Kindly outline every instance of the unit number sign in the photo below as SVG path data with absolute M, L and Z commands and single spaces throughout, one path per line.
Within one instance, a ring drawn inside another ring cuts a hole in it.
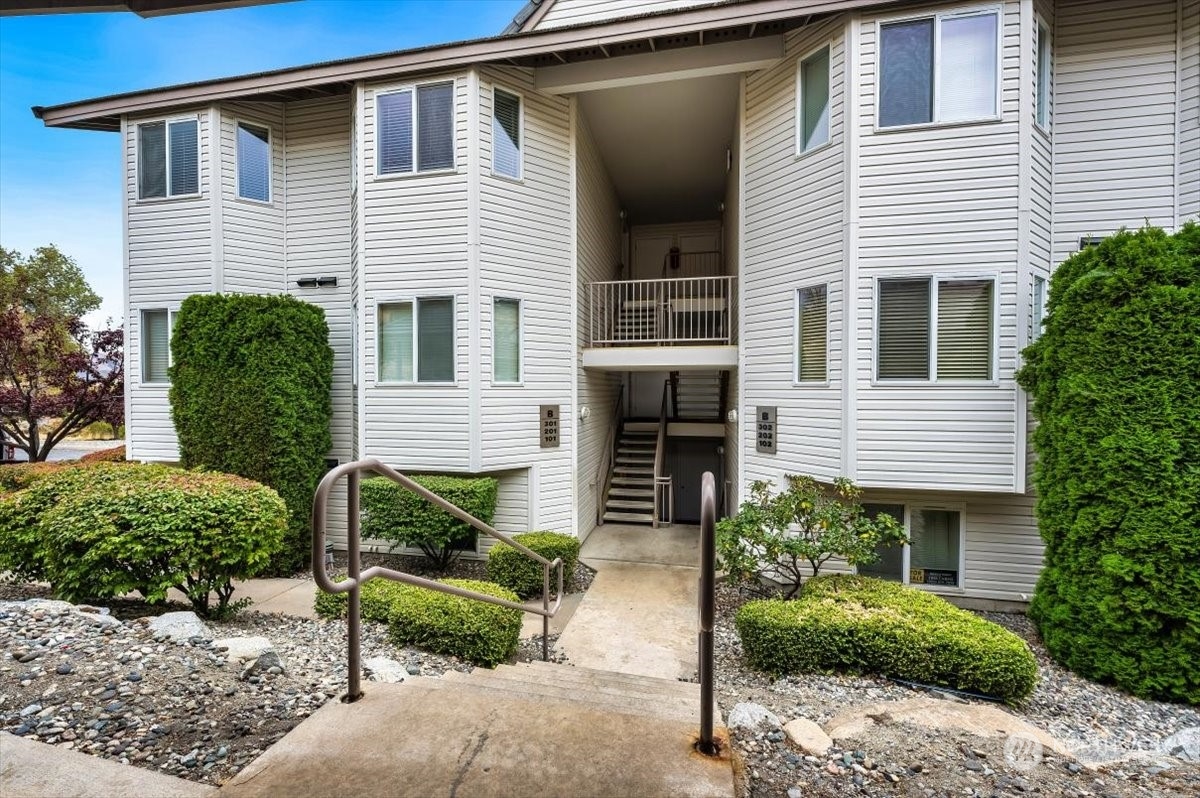
M 756 449 L 758 453 L 776 454 L 776 407 L 758 406 L 756 410 Z
M 553 448 L 560 446 L 560 410 L 559 405 L 540 405 L 540 431 L 542 448 Z

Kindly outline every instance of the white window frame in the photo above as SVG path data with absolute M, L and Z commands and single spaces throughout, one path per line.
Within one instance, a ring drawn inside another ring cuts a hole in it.
M 525 302 L 524 298 L 496 294 L 491 297 L 492 344 L 491 355 L 491 385 L 498 387 L 524 387 L 525 378 L 524 368 L 526 360 L 525 333 Z M 498 301 L 517 302 L 518 322 L 518 378 L 516 382 L 496 380 L 496 349 L 495 306 Z
M 352 302 L 350 323 L 351 327 L 350 334 L 351 339 L 350 344 L 350 354 L 352 377 L 352 388 L 359 388 L 359 354 L 360 350 L 359 343 L 359 327 L 358 306 L 358 302 Z
M 203 193 L 203 188 L 202 115 L 198 113 L 148 119 L 142 119 L 134 122 L 134 156 L 133 160 L 135 201 L 137 204 L 163 202 L 199 198 Z M 170 123 L 183 121 L 196 121 L 197 155 L 197 192 L 185 194 L 172 194 L 170 190 L 171 158 Z M 163 123 L 165 139 L 164 146 L 166 193 L 164 197 L 142 197 L 140 184 L 141 146 L 140 128 L 144 125 L 156 124 Z
M 966 503 L 910 502 L 895 499 L 871 497 L 860 501 L 864 505 L 901 505 L 904 509 L 902 523 L 906 536 L 912 541 L 912 518 L 914 510 L 927 510 L 957 512 L 959 516 L 959 541 L 958 564 L 959 584 L 955 586 L 931 585 L 911 582 L 911 544 L 903 544 L 902 549 L 901 584 L 935 593 L 962 594 L 966 592 L 966 562 L 967 540 L 966 532 L 967 518 Z M 853 566 L 854 573 L 858 574 L 858 566 Z
M 371 101 L 374 105 L 372 112 L 372 125 L 374 136 L 374 159 L 373 180 L 402 179 L 433 175 L 451 174 L 458 171 L 457 151 L 458 147 L 458 78 L 450 77 L 413 82 L 404 84 L 390 85 L 385 88 L 378 88 L 373 92 Z M 419 129 L 417 91 L 420 86 L 450 84 L 452 93 L 452 101 L 451 128 L 452 132 L 451 165 L 443 168 L 424 170 L 418 169 Z M 382 138 L 380 134 L 379 115 L 379 99 L 384 96 L 410 91 L 412 130 L 411 171 L 381 173 L 381 154 Z
M 273 206 L 275 197 L 273 176 L 274 166 L 274 133 L 271 125 L 244 118 L 234 118 L 234 191 L 236 200 L 266 206 Z M 242 124 L 266 130 L 268 136 L 266 144 L 268 153 L 267 166 L 267 200 L 260 200 L 256 198 L 245 197 L 240 194 L 240 152 L 238 132 L 239 128 Z
M 169 387 L 171 383 L 169 378 L 163 381 L 149 381 L 145 379 L 146 354 L 144 345 L 145 335 L 145 326 L 144 319 L 146 313 L 161 312 L 167 312 L 167 360 L 168 368 L 174 364 L 170 346 L 173 335 L 173 328 L 179 309 L 179 305 L 137 307 L 139 362 L 138 385 L 149 387 Z
M 509 87 L 492 84 L 492 128 L 491 151 L 491 174 L 498 178 L 520 183 L 524 183 L 525 145 L 527 141 L 525 116 L 526 110 L 526 101 L 523 93 Z M 495 130 L 496 120 L 495 111 L 497 90 L 518 98 L 518 129 L 519 139 L 518 143 L 519 167 L 517 176 L 508 175 L 496 170 L 495 146 Z
M 820 282 L 798 286 L 793 292 L 793 337 L 792 378 L 794 387 L 801 388 L 824 388 L 830 385 L 831 346 L 832 340 L 830 320 L 830 299 L 831 291 L 829 282 Z M 800 376 L 801 333 L 800 328 L 800 295 L 803 290 L 816 287 L 821 285 L 825 287 L 826 334 L 825 363 L 825 379 L 821 381 L 801 381 Z
M 1053 122 L 1054 50 L 1054 38 L 1049 26 L 1041 15 L 1035 13 L 1035 66 L 1034 73 L 1035 81 L 1034 114 L 1035 128 L 1047 134 L 1051 132 Z M 1046 55 L 1046 63 L 1045 86 L 1043 87 L 1039 71 L 1041 67 L 1041 42 L 1044 35 L 1047 42 Z M 1038 112 L 1038 100 L 1044 88 L 1045 94 L 1045 119 L 1039 119 Z
M 877 19 L 875 29 L 874 121 L 874 132 L 878 133 L 1003 122 L 1003 87 L 1004 81 L 1003 66 L 1004 62 L 1003 41 L 1004 19 L 1002 6 L 994 4 L 962 7 L 935 12 L 896 15 Z M 940 101 L 940 89 L 939 68 L 941 57 L 941 24 L 946 19 L 979 16 L 993 13 L 997 18 L 996 33 L 996 62 L 995 114 L 974 119 L 947 121 L 939 121 Z M 932 63 L 932 109 L 930 122 L 883 126 L 880 119 L 882 75 L 882 61 L 881 57 L 883 28 L 890 24 L 929 19 L 934 20 Z
M 457 337 L 458 323 L 456 294 L 432 292 L 376 299 L 374 306 L 374 385 L 384 387 L 457 387 L 458 344 Z M 419 381 L 419 315 L 417 307 L 418 300 L 449 299 L 451 303 L 452 325 L 454 340 L 452 351 L 452 368 L 455 378 L 450 381 Z M 413 304 L 412 365 L 413 379 L 406 381 L 381 379 L 380 340 L 382 332 L 380 321 L 380 306 L 408 303 Z
M 1049 287 L 1049 278 L 1040 274 L 1034 274 L 1031 283 L 1031 309 L 1029 329 L 1029 344 L 1036 342 L 1043 331 L 1043 323 L 1046 317 L 1047 302 Z M 1041 286 L 1040 297 L 1038 288 L 1039 282 Z
M 967 274 L 951 273 L 924 273 L 912 274 L 899 272 L 877 275 L 873 281 L 873 316 L 871 382 L 872 387 L 925 387 L 934 386 L 983 387 L 995 387 L 999 385 L 998 366 L 1000 276 L 996 273 Z M 936 371 L 937 349 L 937 313 L 938 287 L 942 282 L 991 281 L 992 293 L 989 380 L 938 380 Z M 879 340 L 881 301 L 880 281 L 901 280 L 928 280 L 930 293 L 929 366 L 930 378 L 926 380 L 914 379 L 880 379 L 878 375 L 880 344 Z
M 796 157 L 799 158 L 821 150 L 833 144 L 833 106 L 834 98 L 833 65 L 832 55 L 834 42 L 830 40 L 804 54 L 797 60 L 795 76 L 796 87 L 795 94 L 796 109 L 795 118 L 795 145 Z M 824 49 L 828 49 L 829 54 L 828 95 L 827 100 L 829 107 L 829 132 L 826 140 L 820 144 L 805 149 L 803 145 L 803 64 Z

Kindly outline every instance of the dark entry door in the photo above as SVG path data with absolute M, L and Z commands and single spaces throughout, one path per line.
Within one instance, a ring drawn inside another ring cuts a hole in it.
M 700 523 L 700 496 L 702 475 L 706 471 L 712 471 L 719 481 L 721 477 L 721 456 L 718 450 L 724 441 L 717 439 L 694 438 L 678 438 L 670 440 L 668 448 L 667 471 L 672 477 L 674 497 L 674 521 L 680 523 Z

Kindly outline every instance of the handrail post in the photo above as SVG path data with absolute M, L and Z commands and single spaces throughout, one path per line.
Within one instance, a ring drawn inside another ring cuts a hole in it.
M 361 624 L 360 585 L 359 580 L 361 568 L 360 557 L 360 472 L 356 470 L 347 474 L 347 518 L 348 550 L 348 576 L 355 583 L 349 592 L 348 601 L 348 692 L 345 698 L 346 703 L 357 701 L 362 696 L 361 683 Z
M 716 513 L 715 480 L 712 472 L 705 472 L 702 477 L 701 506 L 701 554 L 699 594 L 699 670 L 701 694 L 700 731 L 698 750 L 705 755 L 716 755 L 718 750 L 713 738 L 713 691 L 714 687 L 713 636 L 715 609 L 715 517 Z
M 548 643 L 549 629 L 549 614 L 550 565 L 543 565 L 543 610 L 547 612 L 543 617 L 543 625 L 542 648 L 543 661 L 549 661 Z

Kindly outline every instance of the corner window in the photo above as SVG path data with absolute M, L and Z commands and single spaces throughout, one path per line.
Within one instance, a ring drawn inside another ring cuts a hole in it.
M 520 97 L 496 87 L 493 94 L 493 128 L 492 132 L 493 154 L 493 173 L 519 180 L 522 174 L 521 125 L 522 118 Z
M 267 128 L 243 122 L 238 122 L 236 136 L 237 152 L 237 197 L 263 202 L 270 202 L 270 171 L 271 167 L 270 134 Z
M 1046 27 L 1039 22 L 1037 27 L 1036 72 L 1036 123 L 1044 129 L 1049 129 L 1050 121 L 1050 103 L 1051 47 L 1050 35 Z
M 496 298 L 493 304 L 493 382 L 513 384 L 522 382 L 521 321 L 521 304 L 519 300 Z
M 830 137 L 830 50 L 827 46 L 800 62 L 798 84 L 799 91 L 798 104 L 799 111 L 798 142 L 798 151 L 803 153 L 827 143 Z
M 138 199 L 149 199 L 193 195 L 199 193 L 199 124 L 196 118 L 138 124 L 137 129 L 138 161 Z
M 1031 344 L 1040 337 L 1045 316 L 1046 306 L 1046 291 L 1047 283 L 1046 278 L 1034 275 L 1033 282 L 1031 316 L 1031 327 L 1029 339 Z
M 878 123 L 881 128 L 939 122 L 957 122 L 991 118 L 998 115 L 997 101 L 999 68 L 998 30 L 999 16 L 996 10 L 981 12 L 941 14 L 930 17 L 881 24 L 879 30 L 879 80 Z
M 880 558 L 876 563 L 856 567 L 859 574 L 913 585 L 962 588 L 961 557 L 964 544 L 963 512 L 956 510 L 913 506 L 906 516 L 904 504 L 863 504 L 865 512 L 870 519 L 886 513 L 905 524 L 911 543 L 906 546 L 883 546 L 876 551 Z
M 876 379 L 921 381 L 934 380 L 991 380 L 993 376 L 993 303 L 994 281 L 990 279 L 974 280 L 919 278 L 881 279 L 878 285 Z
M 454 302 L 452 297 L 430 297 L 378 305 L 378 381 L 386 383 L 426 382 L 435 383 L 449 383 L 455 380 L 455 356 Z
M 447 82 L 427 84 L 378 95 L 376 103 L 377 135 L 377 173 L 382 175 L 454 169 L 454 82 Z
M 827 285 L 818 285 L 797 290 L 797 347 L 796 382 L 826 382 L 827 375 Z
M 141 311 L 141 383 L 146 384 L 165 384 L 169 383 L 170 349 L 170 335 L 174 314 L 165 309 L 149 309 Z

